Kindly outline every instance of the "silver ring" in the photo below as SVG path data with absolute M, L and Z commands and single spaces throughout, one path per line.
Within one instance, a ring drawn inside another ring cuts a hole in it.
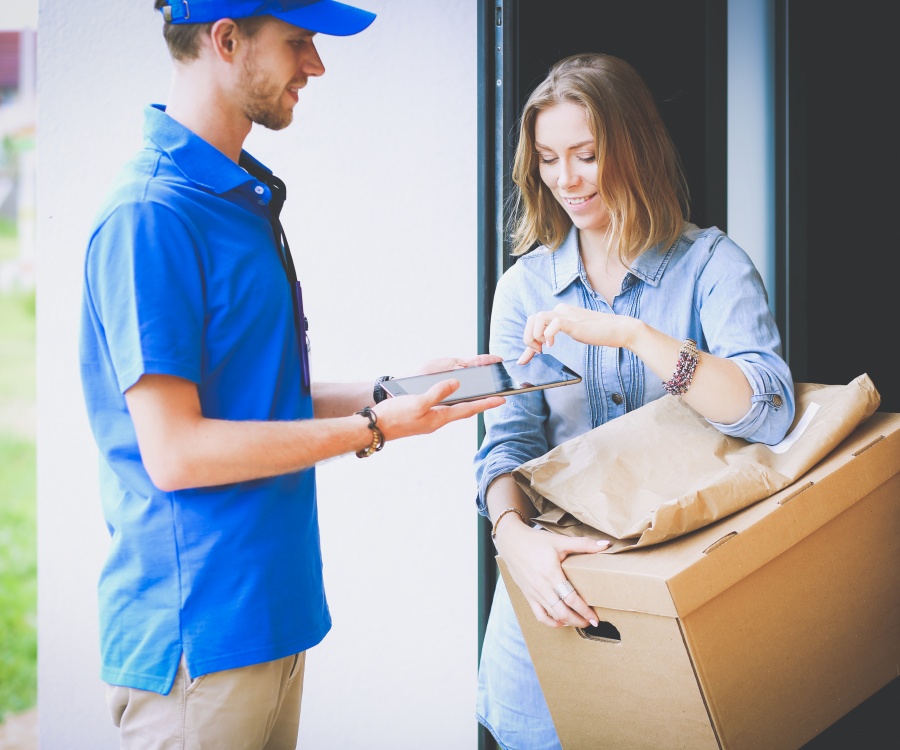
M 564 599 L 571 593 L 575 590 L 571 583 L 567 579 L 554 587 L 554 592 L 560 597 L 560 601 Z
M 557 605 L 562 601 L 562 597 L 560 597 L 552 603 L 547 607 L 548 611 Z

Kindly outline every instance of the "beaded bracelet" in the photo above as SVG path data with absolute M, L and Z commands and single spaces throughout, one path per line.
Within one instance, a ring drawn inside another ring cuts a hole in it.
M 699 360 L 699 354 L 694 340 L 688 338 L 684 342 L 680 350 L 675 372 L 669 381 L 663 381 L 662 385 L 667 392 L 674 396 L 680 396 L 687 392 L 691 384 L 693 375 Z
M 356 452 L 357 457 L 364 458 L 370 456 L 375 452 L 380 451 L 383 447 L 385 442 L 384 435 L 377 426 L 377 416 L 371 408 L 367 406 L 355 413 L 369 419 L 368 427 L 373 433 L 372 443 L 364 448 Z

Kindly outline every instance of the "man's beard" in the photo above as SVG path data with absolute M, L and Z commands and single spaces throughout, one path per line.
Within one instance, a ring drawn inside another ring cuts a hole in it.
M 293 121 L 293 109 L 282 106 L 281 102 L 285 89 L 273 83 L 248 60 L 244 65 L 241 83 L 241 88 L 245 98 L 243 109 L 246 116 L 253 122 L 272 130 L 280 130 L 286 127 Z

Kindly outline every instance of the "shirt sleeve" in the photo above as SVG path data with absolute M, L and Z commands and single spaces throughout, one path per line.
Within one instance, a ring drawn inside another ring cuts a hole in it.
M 794 389 L 792 375 L 781 354 L 781 340 L 774 318 L 769 310 L 767 296 L 761 277 L 745 252 L 726 236 L 722 236 L 710 249 L 710 256 L 699 277 L 696 289 L 696 303 L 699 309 L 703 333 L 711 354 L 732 360 L 741 368 L 753 389 L 752 404 L 748 413 L 735 424 L 710 423 L 726 435 L 773 445 L 783 439 L 793 420 L 795 409 Z
M 197 240 L 172 209 L 149 200 L 119 205 L 100 225 L 89 243 L 86 264 L 88 297 L 103 333 L 120 391 L 124 394 L 143 374 L 168 374 L 200 383 L 202 361 L 202 335 L 204 324 L 204 285 Z
M 549 410 L 541 390 L 509 397 L 504 404 L 484 413 L 486 435 L 474 459 L 475 472 L 478 485 L 477 504 L 479 513 L 487 516 L 486 493 L 492 481 L 500 475 L 509 473 L 523 463 L 546 453 L 549 449 L 545 426 Z M 518 359 L 524 348 L 522 337 L 529 312 L 524 309 L 518 289 L 518 270 L 515 266 L 500 279 L 495 292 L 491 322 L 490 352 L 505 359 Z

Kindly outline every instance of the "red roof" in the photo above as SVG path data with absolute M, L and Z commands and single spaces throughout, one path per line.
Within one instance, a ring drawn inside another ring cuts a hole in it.
M 20 31 L 5 31 L 0 33 L 0 88 L 18 88 L 20 61 L 19 57 L 20 43 Z

